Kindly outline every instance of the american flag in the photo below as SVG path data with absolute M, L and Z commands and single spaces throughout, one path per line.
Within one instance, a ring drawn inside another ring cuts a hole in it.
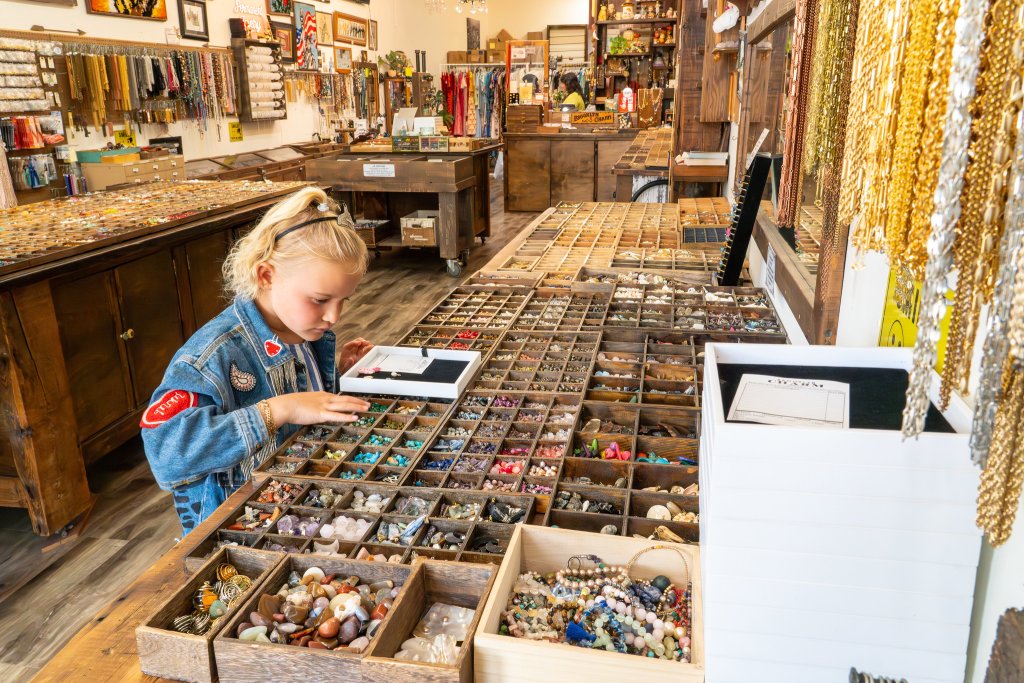
M 298 68 L 316 69 L 318 67 L 317 60 L 317 55 L 315 50 L 316 38 L 316 17 L 314 12 L 307 11 L 303 16 L 301 32 L 297 39 L 298 46 L 296 59 Z

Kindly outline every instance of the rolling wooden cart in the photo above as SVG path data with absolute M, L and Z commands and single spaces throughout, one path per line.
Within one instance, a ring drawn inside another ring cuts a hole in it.
M 347 201 L 355 216 L 373 219 L 388 219 L 397 234 L 375 236 L 368 246 L 376 252 L 404 247 L 437 246 L 451 276 L 458 278 L 475 237 L 485 240 L 490 233 L 489 182 L 487 154 L 500 146 L 492 145 L 472 152 L 460 153 L 420 153 L 346 154 L 312 160 L 306 164 L 307 179 L 329 186 L 337 192 L 348 194 Z M 402 218 L 423 210 L 439 211 L 434 240 L 429 244 L 403 241 L 399 228 Z

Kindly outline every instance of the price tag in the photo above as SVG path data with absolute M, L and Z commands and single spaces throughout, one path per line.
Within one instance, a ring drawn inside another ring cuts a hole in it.
M 229 122 L 228 126 L 229 130 L 229 138 L 230 142 L 239 142 L 243 140 L 243 136 L 242 127 L 240 122 Z
M 379 164 L 364 164 L 363 169 L 364 177 L 395 178 L 395 164 Z
M 776 251 L 769 245 L 766 256 L 765 283 L 765 287 L 771 294 L 775 295 L 776 279 Z

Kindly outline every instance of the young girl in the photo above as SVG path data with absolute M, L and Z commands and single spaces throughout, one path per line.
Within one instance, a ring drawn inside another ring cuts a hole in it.
M 195 333 L 175 355 L 140 422 L 146 454 L 159 487 L 171 491 L 184 534 L 188 534 L 250 476 L 252 471 L 301 425 L 356 421 L 355 412 L 368 410 L 367 401 L 335 394 L 335 336 L 331 329 L 338 322 L 345 302 L 354 292 L 367 267 L 367 249 L 354 230 L 350 216 L 342 215 L 321 189 L 303 188 L 272 207 L 256 227 L 235 245 L 224 263 L 225 287 L 235 298 L 229 307 Z M 342 346 L 337 372 L 347 372 L 373 345 L 359 338 Z

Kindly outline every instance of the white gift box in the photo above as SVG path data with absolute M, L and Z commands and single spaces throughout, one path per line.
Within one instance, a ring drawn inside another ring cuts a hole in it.
M 355 393 L 457 399 L 466 388 L 481 365 L 481 354 L 476 351 L 467 351 L 436 349 L 417 347 L 378 347 L 373 349 L 352 368 L 338 378 L 338 392 L 343 393 Z M 432 359 L 451 360 L 465 362 L 465 367 L 454 383 L 442 383 L 410 380 L 405 378 L 399 379 L 380 379 L 359 375 L 359 369 L 378 367 L 384 356 L 407 356 L 411 358 L 425 357 Z
M 719 365 L 781 365 L 815 367 L 910 369 L 911 350 L 710 344 L 706 347 L 700 463 L 701 554 L 704 580 L 706 667 L 707 683 L 747 683 L 754 680 L 847 681 L 851 667 L 878 676 L 905 678 L 915 683 L 963 680 L 981 535 L 974 523 L 979 470 L 969 460 L 970 413 L 961 402 L 942 414 L 957 433 L 923 433 L 918 439 L 904 440 L 898 429 L 828 429 L 727 422 L 720 385 Z

